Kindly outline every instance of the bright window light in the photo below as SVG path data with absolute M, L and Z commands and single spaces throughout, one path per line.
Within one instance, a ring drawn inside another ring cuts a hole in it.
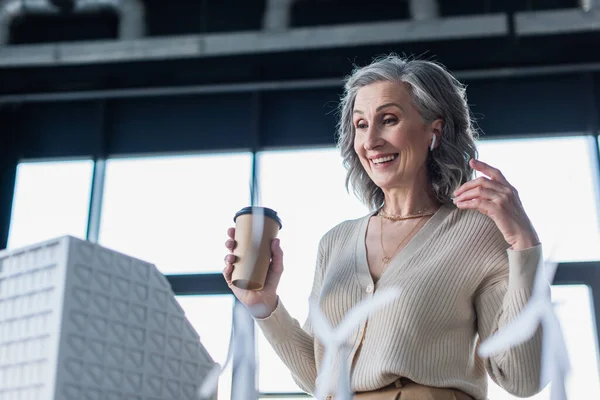
M 480 142 L 480 160 L 500 169 L 509 182 L 519 191 L 521 200 L 540 237 L 543 247 L 545 257 L 550 257 L 557 261 L 581 261 L 600 260 L 600 228 L 596 194 L 598 182 L 594 178 L 593 169 L 595 165 L 592 158 L 593 144 L 589 137 L 562 137 L 554 138 L 491 140 Z
M 77 161 L 26 162 L 18 165 L 8 241 L 8 248 L 16 248 L 65 235 L 69 235 L 84 239 L 86 234 L 93 168 L 93 162 L 89 160 L 79 160 Z
M 106 170 L 106 180 L 99 241 L 102 245 L 155 264 L 163 274 L 221 272 L 224 266 L 223 259 L 227 251 L 224 244 L 227 239 L 227 228 L 233 225 L 233 218 L 236 211 L 250 203 L 251 153 L 227 154 L 141 158 L 108 160 Z

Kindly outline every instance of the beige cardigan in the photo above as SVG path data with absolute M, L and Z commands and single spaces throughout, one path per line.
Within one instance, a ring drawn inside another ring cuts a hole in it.
M 516 396 L 530 396 L 539 391 L 541 330 L 528 342 L 488 359 L 481 359 L 476 352 L 478 343 L 512 320 L 525 305 L 532 292 L 534 276 L 541 256 L 541 246 L 519 251 L 509 250 L 505 240 L 491 219 L 474 210 L 460 210 L 452 205 L 443 205 L 391 263 L 374 286 L 366 260 L 365 236 L 370 214 L 360 219 L 343 222 L 324 235 L 320 242 L 311 298 L 316 298 L 332 326 L 337 326 L 348 310 L 380 289 L 392 286 L 401 289 L 401 295 L 395 302 L 375 313 L 349 339 L 352 346 L 351 358 L 354 362 L 351 384 L 354 391 L 369 391 L 388 385 L 399 377 L 405 377 L 424 385 L 459 389 L 479 400 L 487 398 L 487 371 L 495 382 Z M 289 315 L 280 301 L 275 311 L 268 318 L 256 320 L 259 326 L 300 387 L 311 394 L 314 390 L 317 374 L 324 355 L 323 347 L 313 336 L 309 318 L 303 327 Z M 364 332 L 364 340 L 361 349 L 357 351 Z

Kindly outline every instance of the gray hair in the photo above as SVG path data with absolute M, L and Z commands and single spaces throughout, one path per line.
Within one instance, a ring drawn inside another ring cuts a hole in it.
M 384 201 L 383 191 L 372 181 L 364 169 L 354 149 L 355 130 L 352 116 L 355 99 L 359 89 L 373 83 L 383 81 L 404 83 L 410 92 L 414 104 L 426 124 L 440 118 L 443 122 L 443 130 L 438 147 L 429 153 L 427 160 L 427 168 L 430 184 L 438 200 L 444 203 L 450 202 L 452 193 L 461 185 L 472 178 L 473 171 L 469 165 L 469 160 L 477 156 L 476 141 L 478 134 L 477 129 L 472 119 L 466 96 L 466 88 L 440 64 L 430 61 L 402 58 L 393 54 L 373 60 L 371 64 L 361 68 L 356 67 L 350 76 L 346 78 L 344 92 L 339 107 L 340 117 L 337 128 L 337 144 L 341 151 L 344 165 L 347 169 L 346 190 L 351 186 L 355 195 L 366 205 L 372 209 L 376 209 L 382 206 Z

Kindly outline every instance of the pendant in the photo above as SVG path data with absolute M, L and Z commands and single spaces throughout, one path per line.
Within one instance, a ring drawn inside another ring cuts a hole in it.
M 382 262 L 385 264 L 389 264 L 389 263 L 391 260 L 391 258 L 387 256 L 386 256 L 382 258 Z

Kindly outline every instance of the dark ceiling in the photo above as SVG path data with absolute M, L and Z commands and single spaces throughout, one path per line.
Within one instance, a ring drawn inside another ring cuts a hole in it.
M 266 0 L 143 0 L 146 10 L 146 18 L 149 36 L 162 36 L 254 30 L 260 30 Z M 292 6 L 291 27 L 302 27 L 409 19 L 408 1 L 403 0 L 370 0 L 366 1 L 332 0 L 297 0 Z M 117 34 L 117 15 L 108 12 L 91 15 L 75 15 L 67 13 L 60 17 L 52 16 L 27 16 L 17 19 L 11 28 L 14 44 L 115 38 Z M 473 15 L 491 13 L 574 8 L 578 6 L 578 0 L 438 0 L 440 16 Z
M 230 56 L 74 65 L 0 67 L 0 94 L 14 94 L 102 89 L 139 88 L 304 79 L 339 78 L 350 72 L 353 63 L 364 64 L 377 55 L 393 52 L 438 60 L 453 70 L 485 70 L 493 68 L 574 64 L 600 62 L 600 54 L 597 50 L 600 36 L 596 31 L 574 34 L 525 37 L 517 37 L 513 32 L 503 37 L 449 40 L 389 43 L 385 45 L 376 45 L 261 53 Z M 145 0 L 147 34 L 152 37 L 238 31 L 259 31 L 266 1 L 230 0 Z M 16 19 L 11 26 L 11 45 L 104 39 L 116 39 L 118 21 L 116 15 L 105 12 L 91 15 L 75 15 L 67 13 L 61 16 L 46 17 L 29 15 Z M 300 27 L 397 20 L 409 19 L 408 1 L 389 0 L 349 1 L 345 0 L 297 0 L 292 9 L 291 27 Z M 580 3 L 576 0 L 529 0 L 525 1 L 461 0 L 443 0 L 439 2 L 440 16 L 472 15 L 501 12 L 510 16 L 519 11 L 577 8 Z

